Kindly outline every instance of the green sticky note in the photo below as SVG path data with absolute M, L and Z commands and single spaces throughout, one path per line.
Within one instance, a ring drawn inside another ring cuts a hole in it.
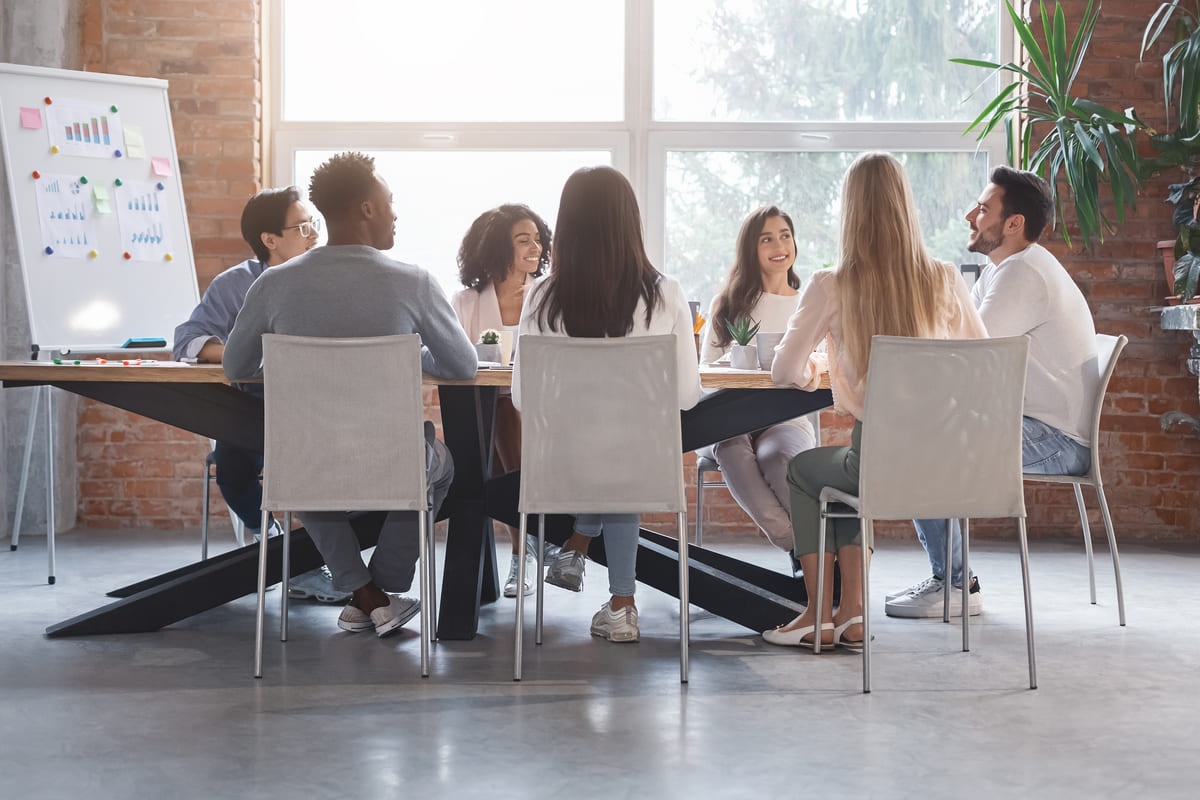
M 131 125 L 125 125 L 123 130 L 126 148 L 126 154 L 131 158 L 146 158 L 146 153 L 144 139 L 142 131 L 139 126 Z
M 107 214 L 111 213 L 111 206 L 107 187 L 98 183 L 92 184 L 92 194 L 95 210 L 100 214 Z

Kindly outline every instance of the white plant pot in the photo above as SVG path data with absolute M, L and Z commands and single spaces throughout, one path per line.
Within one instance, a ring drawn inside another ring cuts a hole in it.
M 479 362 L 489 362 L 500 363 L 501 359 L 501 346 L 498 344 L 476 344 L 475 348 Z
M 734 369 L 747 370 L 756 370 L 759 368 L 757 347 L 754 344 L 742 346 L 734 343 L 731 348 L 730 357 L 730 367 Z

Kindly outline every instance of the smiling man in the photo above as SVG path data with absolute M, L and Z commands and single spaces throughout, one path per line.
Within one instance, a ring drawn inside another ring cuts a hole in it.
M 472 378 L 477 368 L 475 350 L 463 331 L 443 291 L 425 269 L 393 260 L 382 253 L 394 245 L 396 220 L 390 190 L 369 156 L 354 152 L 335 155 L 316 169 L 310 183 L 309 198 L 326 220 L 329 242 L 266 272 L 253 284 L 226 344 L 223 362 L 226 374 L 235 381 L 261 374 L 263 332 L 318 337 L 362 337 L 418 333 L 422 340 L 422 370 L 438 377 L 460 379 Z M 388 513 L 369 566 L 363 563 L 358 543 L 346 512 L 303 513 L 304 524 L 331 571 L 335 588 L 354 594 L 338 618 L 339 628 L 355 632 L 373 629 L 380 637 L 394 631 L 418 613 L 419 600 L 389 594 L 409 589 L 418 557 L 417 522 L 409 514 Z M 428 482 L 437 511 L 453 477 L 452 459 L 444 444 L 434 439 L 427 447 Z
M 1081 475 L 1091 466 L 1089 406 L 1099 380 L 1093 319 L 1085 298 L 1059 261 L 1037 241 L 1054 220 L 1054 207 L 1048 184 L 1037 175 L 1002 166 L 993 170 L 991 181 L 966 217 L 970 227 L 969 250 L 986 255 L 990 260 L 971 293 L 990 337 L 1027 335 L 1030 341 L 1024 400 L 1023 435 L 1023 470 L 1027 473 Z M 892 617 L 925 618 L 942 616 L 946 569 L 945 520 L 914 520 L 918 535 L 930 558 L 933 576 L 902 592 L 887 596 L 886 613 Z M 962 589 L 961 535 L 956 521 L 953 526 L 951 584 Z M 969 614 L 981 614 L 982 606 L 978 580 L 971 576 Z M 961 591 L 951 591 L 951 615 L 962 615 Z

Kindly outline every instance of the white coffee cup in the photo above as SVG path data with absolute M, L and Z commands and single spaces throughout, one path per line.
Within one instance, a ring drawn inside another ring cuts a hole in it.
M 781 332 L 771 332 L 765 333 L 761 332 L 756 335 L 756 341 L 759 365 L 761 369 L 770 371 L 775 353 L 775 348 L 780 342 L 784 334 Z

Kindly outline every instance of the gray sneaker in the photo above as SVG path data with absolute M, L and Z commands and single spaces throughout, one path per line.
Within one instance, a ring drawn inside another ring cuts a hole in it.
M 610 603 L 606 602 L 598 612 L 592 618 L 590 631 L 593 636 L 604 638 L 611 642 L 637 642 L 639 637 L 638 614 L 636 607 L 632 605 L 615 612 L 611 609 Z
M 941 580 L 935 576 L 931 577 L 898 592 L 890 593 L 885 596 L 885 602 L 889 603 L 910 594 L 923 594 L 929 587 L 933 581 L 937 581 L 940 585 Z
M 558 556 L 561 551 L 560 547 L 548 541 L 544 541 L 543 558 L 545 564 L 549 564 Z M 534 553 L 536 556 L 537 537 L 533 535 L 527 534 L 527 553 Z
M 562 550 L 551 563 L 545 577 L 547 583 L 575 592 L 581 592 L 586 558 L 583 554 L 573 550 Z
M 321 603 L 340 604 L 345 603 L 352 597 L 352 592 L 344 592 L 335 588 L 331 574 L 327 566 L 323 565 L 319 568 L 299 575 L 289 580 L 288 587 L 289 597 L 297 599 L 313 599 Z
M 919 586 L 919 591 L 915 591 L 886 602 L 884 611 L 888 616 L 900 618 L 939 618 L 943 616 L 944 600 L 944 580 L 933 577 Z M 982 601 L 978 579 L 972 578 L 969 591 L 968 612 L 971 617 L 982 613 Z M 955 617 L 962 617 L 961 587 L 952 587 L 950 594 L 950 616 Z

